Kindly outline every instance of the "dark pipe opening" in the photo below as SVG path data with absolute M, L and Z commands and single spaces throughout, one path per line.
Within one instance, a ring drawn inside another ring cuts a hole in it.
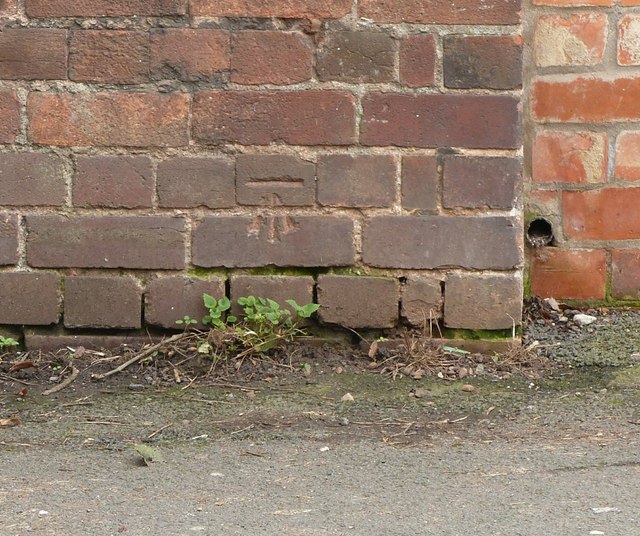
M 546 246 L 551 244 L 554 238 L 553 233 L 553 228 L 551 222 L 544 218 L 540 217 L 533 220 L 529 223 L 526 234 L 528 242 L 535 248 Z

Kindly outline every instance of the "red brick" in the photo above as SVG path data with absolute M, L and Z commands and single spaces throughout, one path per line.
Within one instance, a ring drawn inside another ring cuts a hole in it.
M 542 5 L 562 7 L 587 6 L 610 6 L 614 5 L 614 0 L 533 0 L 533 5 Z M 622 0 L 623 4 L 624 5 L 625 0 Z
M 151 334 L 147 331 L 143 335 L 138 332 L 124 331 L 113 334 L 92 334 L 72 332 L 61 329 L 36 329 L 32 328 L 24 331 L 24 341 L 27 351 L 40 351 L 46 353 L 55 352 L 61 349 L 85 347 L 86 349 L 107 350 L 134 349 L 139 350 L 145 345 L 161 342 L 165 337 Z
M 19 256 L 18 249 L 19 216 L 14 214 L 0 213 L 0 266 L 13 265 L 17 264 Z
M 622 65 L 640 65 L 640 17 L 636 12 L 623 16 L 618 25 L 618 63 Z
M 579 240 L 613 240 L 640 239 L 640 231 L 640 188 L 608 188 L 600 190 L 573 192 L 563 192 L 563 213 L 564 231 L 567 238 Z
M 133 329 L 141 327 L 141 305 L 142 291 L 137 281 L 130 277 L 99 277 L 77 276 L 75 277 L 66 277 L 64 281 L 64 325 L 68 328 L 112 328 Z
M 61 158 L 55 155 L 46 153 L 0 153 L 0 205 L 13 206 L 60 206 L 64 204 L 66 195 L 66 189 L 63 163 Z
M 410 277 L 402 288 L 401 311 L 402 317 L 406 319 L 408 323 L 415 327 L 420 327 L 428 329 L 431 321 L 436 321 L 441 318 L 443 302 L 442 285 L 440 280 L 432 277 Z
M 432 34 L 418 34 L 416 35 L 410 35 L 402 39 L 400 46 L 400 57 L 399 62 L 400 78 L 400 82 L 405 85 L 411 87 L 417 87 L 432 86 L 434 83 L 437 57 L 436 44 L 436 37 Z
M 308 206 L 315 204 L 316 194 L 316 168 L 315 164 L 303 160 L 297 156 L 289 155 L 244 154 L 236 157 L 236 174 L 237 202 L 242 205 L 291 206 Z
M 242 307 L 237 304 L 238 298 L 249 296 L 261 297 L 274 300 L 282 307 L 294 313 L 292 309 L 285 301 L 292 299 L 300 305 L 305 305 L 313 302 L 314 278 L 302 276 L 248 276 L 240 275 L 231 277 L 231 297 L 233 302 L 232 309 L 233 314 L 239 315 L 243 312 Z
M 397 173 L 395 159 L 389 155 L 361 155 L 339 154 L 325 154 L 318 157 L 318 201 L 321 205 L 341 207 L 390 207 L 395 203 L 396 193 L 396 177 Z
M 163 146 L 178 147 L 188 144 L 188 121 L 189 97 L 184 94 L 120 93 L 84 93 L 70 94 L 30 93 L 28 101 L 28 112 L 30 125 L 29 138 L 34 143 L 64 146 L 125 146 L 136 147 Z
M 533 145 L 532 168 L 533 181 L 537 183 L 596 183 L 606 181 L 608 166 L 608 144 L 607 135 L 603 133 L 586 132 L 543 132 L 536 137 Z
M 631 132 L 630 131 L 620 133 L 617 138 L 616 143 L 615 170 L 615 177 L 619 179 L 630 180 L 640 180 L 640 132 Z
M 343 266 L 353 265 L 355 260 L 355 250 L 353 242 L 354 225 L 352 220 L 344 217 L 322 216 L 212 216 L 204 219 L 198 224 L 193 232 L 192 247 L 194 265 L 205 267 L 260 267 L 270 265 L 282 267 L 294 266 L 299 267 Z
M 235 206 L 235 179 L 233 162 L 226 158 L 217 158 L 175 157 L 164 161 L 159 164 L 157 174 L 157 184 L 158 202 L 160 207 L 179 208 L 193 208 L 197 207 L 218 208 L 227 208 Z
M 515 89 L 522 86 L 522 38 L 518 36 L 447 36 L 444 40 L 444 79 L 446 87 L 458 89 L 483 88 L 494 89 Z
M 384 93 L 373 93 L 364 97 L 361 142 L 366 145 L 416 147 L 518 148 L 520 144 L 520 121 L 518 109 L 519 99 L 509 96 L 446 95 L 415 95 Z
M 27 28 L 4 28 L 0 34 L 0 79 L 25 80 L 54 79 L 67 79 L 67 30 Z
M 612 252 L 612 296 L 617 299 L 630 300 L 640 300 L 640 250 L 618 250 Z
M 41 272 L 1 272 L 0 277 L 0 316 L 0 324 L 19 325 L 46 325 L 58 323 L 59 315 L 59 300 L 58 291 L 60 279 L 57 274 Z
M 339 325 L 355 329 L 366 328 L 390 328 L 395 326 L 398 320 L 399 284 L 396 279 L 377 277 L 369 277 L 326 275 L 319 275 L 318 280 L 318 302 L 321 306 L 318 313 L 320 319 L 323 323 Z
M 233 36 L 233 52 L 231 58 L 231 82 L 248 85 L 263 84 L 288 85 L 303 82 L 311 79 L 313 75 L 313 55 L 314 51 L 309 38 L 298 32 L 266 31 L 242 31 Z
M 70 43 L 69 66 L 70 79 L 77 81 L 117 84 L 132 84 L 143 83 L 149 79 L 149 39 L 147 33 L 138 31 L 114 30 L 73 31 Z
M 216 0 L 191 0 L 191 14 L 195 16 L 228 17 L 307 18 L 340 18 L 350 13 L 352 6 L 353 0 L 230 0 L 223 2 Z
M 410 210 L 418 210 L 430 212 L 437 212 L 438 202 L 438 188 L 439 180 L 437 160 L 435 156 L 405 156 L 402 160 L 402 208 Z
M 185 221 L 178 217 L 158 216 L 82 216 L 28 215 L 26 219 L 27 223 L 27 260 L 30 266 L 38 267 L 115 268 L 146 269 L 182 269 L 185 265 Z
M 532 283 L 531 290 L 532 294 L 543 298 L 552 297 L 559 299 L 571 299 L 584 300 L 605 298 L 606 274 L 606 252 L 599 250 L 569 250 L 553 248 L 546 248 L 536 251 L 531 260 L 532 267 L 531 279 Z
M 518 158 L 492 157 L 452 156 L 444 157 L 443 176 L 443 207 L 448 208 L 476 208 L 509 209 L 513 208 L 517 197 L 521 190 L 522 176 L 521 172 L 522 162 Z
M 359 16 L 379 22 L 390 23 L 447 24 L 490 24 L 494 25 L 511 24 L 518 24 L 520 20 L 520 0 L 488 0 L 482 3 L 475 0 L 459 0 L 455 2 L 448 0 L 359 0 Z
M 230 37 L 228 31 L 209 29 L 164 29 L 152 34 L 151 41 L 151 70 L 153 78 L 176 78 L 187 81 L 194 81 L 210 79 L 221 72 L 229 69 L 230 61 Z
M 20 109 L 21 107 L 15 91 L 0 91 L 0 143 L 14 143 L 19 135 L 21 123 Z
M 183 15 L 187 14 L 187 0 L 84 0 L 80 1 L 58 0 L 25 0 L 26 11 L 28 16 L 33 17 L 107 17 L 130 16 L 160 16 Z
M 381 32 L 349 31 L 329 32 L 317 54 L 316 70 L 321 81 L 337 81 L 357 83 L 376 83 L 393 81 L 395 77 L 395 44 L 393 39 L 389 34 Z
M 207 313 L 203 300 L 203 294 L 207 293 L 217 299 L 225 296 L 225 279 L 214 277 L 202 279 L 180 276 L 160 277 L 148 283 L 145 301 L 145 319 L 147 323 L 169 329 L 183 329 L 175 322 L 187 315 L 199 322 L 193 326 L 201 329 L 205 328 L 201 321 Z
M 389 268 L 418 269 L 434 269 L 454 266 L 471 269 L 488 269 L 503 270 L 518 267 L 521 263 L 519 237 L 521 230 L 513 219 L 501 217 L 423 216 L 379 216 L 371 218 L 364 230 L 362 252 L 363 262 L 371 266 Z M 460 243 L 464 240 L 464 248 Z
M 18 12 L 18 0 L 0 0 L 0 16 L 5 17 L 10 17 L 16 15 Z
M 90 156 L 77 158 L 75 175 L 73 181 L 73 204 L 77 207 L 137 208 L 152 207 L 153 193 L 152 162 L 148 157 L 140 156 Z
M 445 285 L 444 318 L 445 325 L 450 328 L 495 330 L 502 329 L 509 329 L 522 323 L 523 282 L 519 274 L 503 274 L 497 275 L 467 274 L 452 274 L 448 276 Z
M 594 76 L 579 76 L 571 79 L 540 78 L 533 83 L 532 92 L 532 108 L 534 120 L 552 122 L 583 122 L 604 123 L 612 121 L 640 120 L 640 99 L 636 98 L 640 91 L 640 77 L 605 79 Z
M 355 103 L 352 94 L 335 91 L 304 91 L 294 92 L 280 91 L 276 92 L 207 91 L 196 94 L 193 109 L 193 125 L 194 137 L 200 142 L 214 144 L 230 142 L 246 145 L 266 145 L 277 142 L 299 145 L 347 145 L 355 142 Z
M 555 216 L 560 214 L 559 192 L 555 190 L 531 190 L 526 197 L 526 210 L 532 214 L 544 216 Z

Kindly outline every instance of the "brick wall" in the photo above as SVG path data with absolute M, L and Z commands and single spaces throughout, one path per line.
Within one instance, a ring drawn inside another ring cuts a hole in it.
M 201 293 L 236 296 L 252 293 L 321 303 L 320 322 L 358 328 L 390 328 L 402 323 L 420 325 L 431 315 L 451 328 L 504 329 L 519 321 L 522 289 L 521 154 L 522 45 L 519 0 L 312 0 L 83 0 L 0 0 L 0 144 L 0 325 L 26 326 L 28 346 L 46 346 L 52 333 L 64 344 L 80 333 L 91 333 L 104 344 L 111 329 L 137 331 L 146 326 L 172 328 L 183 315 L 202 316 Z M 584 205 L 583 193 L 568 201 Z
M 528 164 L 527 169 L 528 219 L 545 215 L 554 224 L 555 246 L 531 251 L 531 289 L 534 294 L 566 299 L 619 301 L 640 299 L 640 164 L 640 22 L 640 0 L 534 0 L 526 18 L 531 40 L 531 51 L 527 64 L 531 82 L 529 100 L 530 117 L 527 130 Z

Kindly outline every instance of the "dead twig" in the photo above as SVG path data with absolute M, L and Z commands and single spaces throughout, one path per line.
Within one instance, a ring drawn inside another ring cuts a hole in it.
M 69 386 L 77 377 L 79 375 L 79 371 L 76 367 L 72 366 L 72 372 L 64 381 L 57 385 L 49 389 L 42 392 L 42 396 L 47 396 L 53 394 L 62 390 Z
M 22 384 L 22 385 L 31 386 L 36 385 L 33 383 L 27 382 L 23 380 L 18 379 L 3 373 L 0 373 L 0 378 L 7 380 L 16 382 Z
M 147 436 L 147 439 L 151 439 L 166 429 L 172 426 L 173 424 L 174 423 L 170 423 L 163 426 L 151 434 Z

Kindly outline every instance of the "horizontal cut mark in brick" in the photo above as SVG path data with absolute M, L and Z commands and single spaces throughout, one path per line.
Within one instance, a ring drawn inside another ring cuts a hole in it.
M 67 79 L 67 30 L 26 28 L 5 28 L 0 33 L 0 79 L 25 80 Z
M 228 0 L 224 1 L 216 0 L 191 0 L 191 14 L 195 16 L 230 17 L 262 17 L 293 18 L 340 18 L 348 14 L 351 10 L 353 0 Z
M 84 0 L 80 1 L 60 0 L 25 0 L 26 14 L 31 17 L 94 17 L 141 16 L 160 16 L 183 15 L 187 14 L 187 0 Z
M 60 278 L 56 274 L 37 272 L 5 272 L 0 274 L 0 319 L 0 324 L 19 325 L 47 325 L 57 323 L 59 315 L 59 303 L 58 290 Z
M 0 213 L 0 266 L 13 265 L 17 263 L 18 259 L 18 246 L 19 216 L 4 213 Z
M 0 153 L 0 205 L 13 206 L 62 206 L 65 200 L 66 190 L 62 158 L 51 154 L 39 153 Z

